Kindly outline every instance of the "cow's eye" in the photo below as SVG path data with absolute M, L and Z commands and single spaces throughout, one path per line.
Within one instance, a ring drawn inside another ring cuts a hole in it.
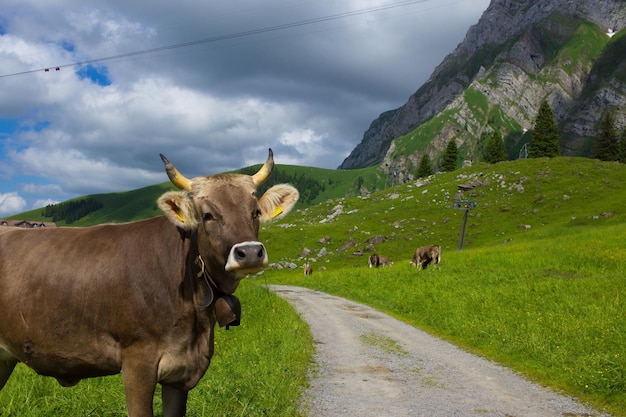
M 253 219 L 259 219 L 257 218 L 261 217 L 262 213 L 260 209 L 256 209 L 253 213 Z
M 214 219 L 214 217 L 210 212 L 209 214 L 208 212 L 203 214 L 203 221 L 210 221 Z

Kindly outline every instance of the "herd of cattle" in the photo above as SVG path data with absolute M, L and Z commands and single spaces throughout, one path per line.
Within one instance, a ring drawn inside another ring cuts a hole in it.
M 436 268 L 441 260 L 441 246 L 436 244 L 417 248 L 410 263 L 412 265 L 420 269 L 425 269 L 432 263 Z M 392 266 L 393 262 L 386 256 L 375 253 L 368 257 L 368 264 L 369 268 L 375 268 L 388 266 Z M 310 275 L 314 272 L 312 266 L 308 261 L 303 266 L 305 276 Z
M 419 269 L 426 269 L 432 262 L 435 266 L 440 263 L 441 257 L 441 247 L 438 245 L 431 245 L 417 248 L 410 263 L 411 265 L 415 266 Z M 370 268 L 383 266 L 390 266 L 394 264 L 388 258 L 388 257 L 377 254 L 372 254 L 368 260 L 368 265 Z

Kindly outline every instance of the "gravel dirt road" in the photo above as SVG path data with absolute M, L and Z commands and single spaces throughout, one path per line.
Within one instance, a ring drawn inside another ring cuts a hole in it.
M 315 361 L 318 367 L 311 376 L 311 386 L 305 396 L 304 408 L 310 417 L 364 416 L 391 417 L 419 416 L 438 417 L 462 416 L 499 417 L 598 417 L 607 415 L 584 406 L 572 398 L 560 395 L 522 378 L 508 369 L 459 349 L 452 345 L 369 307 L 320 292 L 298 287 L 273 285 L 269 288 L 288 301 L 309 325 L 316 345 Z

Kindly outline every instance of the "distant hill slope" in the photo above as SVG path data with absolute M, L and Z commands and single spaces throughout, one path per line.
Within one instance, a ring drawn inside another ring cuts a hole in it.
M 359 177 L 370 183 L 382 180 L 381 171 L 376 169 L 341 171 L 279 166 L 293 175 L 333 183 L 324 189 L 311 204 L 299 206 L 283 220 L 263 227 L 261 237 L 268 247 L 272 262 L 303 263 L 305 259 L 314 263 L 316 269 L 331 264 L 335 267 L 367 264 L 366 257 L 374 251 L 390 256 L 393 262 L 409 262 L 415 247 L 436 243 L 441 245 L 445 252 L 457 249 L 463 211 L 454 209 L 454 202 L 460 199 L 475 201 L 478 206 L 469 212 L 464 245 L 470 247 L 501 245 L 520 239 L 533 239 L 539 242 L 547 236 L 553 238 L 568 229 L 583 226 L 626 224 L 626 190 L 623 185 L 626 174 L 626 165 L 583 158 L 560 157 L 551 159 L 530 159 L 504 162 L 493 165 L 483 163 L 448 173 L 434 175 L 425 180 L 384 188 L 384 182 L 376 192 L 353 193 L 354 185 L 360 183 Z M 160 194 L 174 187 L 165 183 L 127 192 L 85 196 L 80 198 L 97 198 L 104 202 L 104 209 L 91 213 L 71 226 L 85 226 L 99 223 L 132 221 L 161 214 L 154 204 Z M 42 220 L 40 209 L 12 216 L 19 219 Z M 476 187 L 459 195 L 459 188 L 462 184 Z
M 334 198 L 364 194 L 393 185 L 381 169 L 373 167 L 371 168 L 342 171 L 317 168 L 282 165 L 277 165 L 266 183 L 260 188 L 259 193 L 277 183 L 291 183 L 300 190 L 301 197 L 297 207 L 304 208 Z M 156 199 L 166 191 L 176 188 L 169 182 L 159 184 L 125 192 L 88 195 L 70 201 L 79 201 L 89 199 L 101 202 L 103 207 L 69 223 L 63 220 L 54 220 L 60 226 L 86 226 L 104 223 L 117 223 L 133 221 L 160 215 L 161 211 L 156 207 Z M 52 216 L 45 217 L 43 207 L 11 216 L 8 219 L 52 222 Z M 260 164 L 237 171 L 244 173 L 252 173 L 259 169 Z
M 613 0 L 592 0 L 581 2 L 566 0 L 493 0 L 477 24 L 471 27 L 462 43 L 435 69 L 429 80 L 416 91 L 402 107 L 384 113 L 370 125 L 361 142 L 341 165 L 341 170 L 380 164 L 389 173 L 403 180 L 412 178 L 423 154 L 428 153 L 432 161 L 437 162 L 450 139 L 456 139 L 462 159 L 478 160 L 481 137 L 497 128 L 504 135 L 511 157 L 516 158 L 520 148 L 528 139 L 524 134 L 532 125 L 541 101 L 547 99 L 555 113 L 563 140 L 561 146 L 565 155 L 588 156 L 596 134 L 598 121 L 608 109 L 617 110 L 616 119 L 618 126 L 626 127 L 626 60 L 623 55 L 626 48 L 626 2 Z
M 263 241 L 267 243 L 272 262 L 294 262 L 300 265 L 306 260 L 313 262 L 315 268 L 366 265 L 368 255 L 374 251 L 390 257 L 393 262 L 408 263 L 416 247 L 432 244 L 440 244 L 445 252 L 457 249 L 464 210 L 453 209 L 454 202 L 461 198 L 477 202 L 477 207 L 469 211 L 464 247 L 473 248 L 502 245 L 521 239 L 532 239 L 538 242 L 549 236 L 552 240 L 570 228 L 619 224 L 626 223 L 626 191 L 623 186 L 626 170 L 626 165 L 583 158 L 560 157 L 551 159 L 540 158 L 504 162 L 493 165 L 483 163 L 448 173 L 431 176 L 428 180 L 403 184 L 365 196 L 335 199 L 294 212 L 279 223 L 269 225 L 261 233 Z M 458 195 L 460 185 L 476 185 L 472 190 Z

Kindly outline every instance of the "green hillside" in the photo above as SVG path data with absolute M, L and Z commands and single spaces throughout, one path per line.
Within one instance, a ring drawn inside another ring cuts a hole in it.
M 464 199 L 471 198 L 478 206 L 469 212 L 465 237 L 465 247 L 504 245 L 512 241 L 539 239 L 577 226 L 590 225 L 596 226 L 626 222 L 626 192 L 623 187 L 626 176 L 626 166 L 581 158 L 530 159 L 499 163 L 495 165 L 481 164 L 451 172 L 432 176 L 421 186 L 408 183 L 359 197 L 334 199 L 290 214 L 284 221 L 293 227 L 268 226 L 262 233 L 275 260 L 295 260 L 305 248 L 317 252 L 322 246 L 317 242 L 324 237 L 330 237 L 330 242 L 324 245 L 329 254 L 323 260 L 334 267 L 365 264 L 366 260 L 352 254 L 358 250 L 367 251 L 369 238 L 383 236 L 385 242 L 373 245 L 379 253 L 390 256 L 393 261 L 409 262 L 416 247 L 436 243 L 441 245 L 445 251 L 456 250 L 464 211 L 453 209 L 459 184 L 483 183 L 464 195 Z M 339 204 L 344 212 L 332 220 L 322 223 Z M 354 246 L 340 252 L 340 247 L 354 241 Z
M 323 185 L 314 199 L 300 203 L 284 221 L 295 226 L 299 232 L 290 237 L 288 247 L 277 247 L 281 258 L 297 258 L 296 250 L 316 248 L 319 238 L 330 235 L 332 242 L 328 247 L 338 262 L 346 262 L 344 254 L 334 252 L 347 242 L 354 241 L 357 249 L 365 249 L 367 238 L 378 235 L 385 236 L 387 240 L 376 248 L 385 253 L 405 253 L 404 258 L 409 258 L 410 247 L 424 243 L 438 243 L 448 250 L 457 248 L 463 210 L 452 209 L 459 186 L 471 182 L 484 184 L 473 189 L 471 199 L 479 205 L 469 213 L 466 231 L 465 245 L 476 246 L 503 244 L 513 239 L 538 237 L 547 230 L 589 224 L 621 223 L 625 221 L 626 193 L 623 189 L 626 166 L 589 159 L 564 157 L 551 159 L 533 159 L 504 162 L 494 165 L 480 164 L 455 171 L 432 176 L 418 186 L 413 182 L 392 187 L 380 170 L 374 167 L 356 170 L 331 170 L 308 167 L 277 165 L 265 188 L 279 182 L 289 182 L 295 185 L 306 199 L 307 190 L 298 185 L 313 181 Z M 127 222 L 160 215 L 155 201 L 163 192 L 175 188 L 167 182 L 131 191 L 83 196 L 73 201 L 89 198 L 103 202 L 103 207 L 74 222 L 71 226 L 85 226 L 109 222 Z M 38 209 L 14 215 L 10 218 L 34 221 L 52 221 L 42 216 L 43 210 Z M 337 205 L 343 206 L 339 219 L 321 223 Z M 277 226 L 271 223 L 264 231 L 271 238 Z M 470 194 L 466 192 L 463 197 L 468 198 Z

